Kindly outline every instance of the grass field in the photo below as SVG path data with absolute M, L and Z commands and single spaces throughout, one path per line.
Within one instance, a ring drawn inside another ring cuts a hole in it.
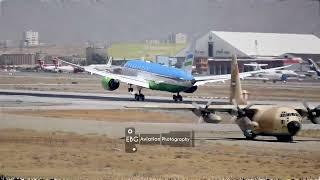
M 162 55 L 173 56 L 176 54 L 186 46 L 186 44 L 156 44 L 136 43 L 116 43 L 111 46 L 108 50 L 108 54 L 116 58 L 124 58 L 128 59 L 133 58 L 140 58 L 144 57 L 146 59 L 151 60 L 155 60 L 157 54 L 158 55 Z
M 319 159 L 319 152 L 311 148 L 311 150 L 292 150 L 270 147 L 262 149 L 263 146 L 242 146 L 235 144 L 222 144 L 221 141 L 217 142 L 196 142 L 196 147 L 190 148 L 162 146 L 157 145 L 153 146 L 144 146 L 138 145 L 138 152 L 133 154 L 124 152 L 124 144 L 122 139 L 118 139 L 110 138 L 104 135 L 91 134 L 81 135 L 73 133 L 63 132 L 41 132 L 19 129 L 2 129 L 0 132 L 0 175 L 3 174 L 11 176 L 34 177 L 70 179 L 164 179 L 243 179 L 240 177 L 257 177 L 261 176 L 265 178 L 296 179 L 309 177 L 315 179 L 319 174 L 318 169 L 320 168 Z

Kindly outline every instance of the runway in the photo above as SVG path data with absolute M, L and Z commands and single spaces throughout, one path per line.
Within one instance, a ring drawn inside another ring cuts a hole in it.
M 124 108 L 124 106 L 128 106 L 138 104 L 143 104 L 148 103 L 148 105 L 156 105 L 157 103 L 176 104 L 191 104 L 192 102 L 196 102 L 200 104 L 206 104 L 210 99 L 212 102 L 212 104 L 219 105 L 229 104 L 229 100 L 225 98 L 220 99 L 212 97 L 205 97 L 193 96 L 185 97 L 183 102 L 174 102 L 170 97 L 156 96 L 146 96 L 145 102 L 138 102 L 134 100 L 133 95 L 129 94 L 119 94 L 107 93 L 103 94 L 99 93 L 82 93 L 68 92 L 46 91 L 13 90 L 0 89 L 0 99 L 2 102 L 0 105 L 7 101 L 31 103 L 35 105 L 37 104 L 33 102 L 43 102 L 50 103 L 51 109 L 55 108 L 59 109 L 59 105 L 68 105 L 68 108 L 91 109 L 101 109 Z M 302 107 L 302 101 L 285 101 L 269 100 L 271 101 L 263 100 L 255 101 L 253 100 L 248 103 L 257 104 L 271 104 L 284 105 L 296 107 Z M 314 107 L 320 105 L 320 102 L 309 102 L 310 107 Z M 24 106 L 25 109 L 29 106 Z
M 135 127 L 144 133 L 156 133 L 183 130 L 192 130 L 202 132 L 219 132 L 226 131 L 239 132 L 238 126 L 234 124 L 207 124 L 185 123 L 161 123 L 129 122 L 119 122 L 115 119 L 110 122 L 92 120 L 68 119 L 41 117 L 28 117 L 2 113 L 1 118 L 1 124 L 0 128 L 23 128 L 44 131 L 65 131 L 79 133 L 83 134 L 90 133 L 105 134 L 112 137 L 119 137 L 123 136 L 124 127 Z M 29 110 L 33 111 L 38 110 L 79 110 L 98 109 L 102 110 L 113 109 L 123 109 L 127 106 L 142 105 L 146 103 L 149 105 L 156 105 L 159 103 L 163 103 L 171 106 L 175 104 L 166 97 L 151 97 L 145 102 L 137 102 L 129 95 L 119 95 L 83 93 L 55 92 L 23 91 L 17 90 L 0 90 L 0 103 L 1 111 L 20 110 Z M 320 129 L 320 125 L 310 124 L 304 124 L 302 129 Z M 214 104 L 224 104 L 228 102 L 225 100 L 216 100 Z M 189 99 L 187 97 L 183 104 L 190 104 L 194 99 Z M 302 106 L 300 102 L 289 102 L 294 106 Z M 201 103 L 205 103 L 207 102 L 200 99 L 195 99 Z M 178 112 L 181 113 L 188 113 L 192 116 L 192 112 Z M 316 106 L 316 103 L 310 103 L 310 106 Z M 264 103 L 281 103 L 269 101 Z M 287 105 L 288 105 L 288 102 L 280 102 Z M 196 122 L 197 117 L 194 117 Z
M 58 98 L 77 99 L 81 99 L 107 101 L 105 102 L 112 101 L 131 101 L 135 102 L 134 98 L 134 95 L 126 94 L 117 94 L 109 93 L 105 94 L 97 93 L 82 93 L 66 92 L 44 91 L 38 91 L 16 90 L 10 90 L 0 89 L 0 95 L 15 95 L 24 96 L 45 97 Z M 173 100 L 169 97 L 154 96 L 150 97 L 146 96 L 145 102 L 150 103 L 148 102 L 155 103 L 173 103 Z M 184 101 L 179 103 L 185 103 L 189 104 L 193 101 L 205 101 L 202 99 L 188 98 L 184 98 Z M 217 101 L 217 103 L 222 103 L 227 101 L 220 101 L 222 102 Z
M 198 118 L 190 111 L 172 111 L 126 108 L 143 105 L 156 106 L 190 106 L 193 101 L 204 104 L 211 100 L 217 105 L 223 105 L 228 103 L 226 90 L 229 86 L 225 84 L 218 88 L 210 87 L 200 93 L 188 96 L 184 94 L 184 102 L 174 103 L 169 93 L 160 93 L 156 91 L 145 91 L 146 101 L 138 102 L 133 99 L 133 95 L 128 93 L 125 86 L 114 92 L 95 91 L 99 88 L 94 81 L 95 86 L 91 91 L 87 89 L 91 85 L 87 81 L 72 85 L 73 80 L 63 81 L 49 81 L 39 85 L 37 79 L 30 81 L 31 85 L 21 88 L 5 84 L 0 86 L 0 128 L 1 160 L 0 167 L 4 173 L 25 176 L 76 177 L 70 179 L 78 179 L 79 172 L 86 172 L 96 177 L 87 179 L 99 179 L 103 173 L 136 174 L 136 166 L 139 165 L 139 173 L 150 174 L 150 166 L 162 173 L 176 167 L 172 172 L 176 173 L 185 174 L 185 170 L 193 166 L 191 176 L 202 171 L 205 175 L 212 170 L 219 170 L 227 176 L 231 172 L 223 171 L 242 167 L 244 174 L 239 176 L 248 176 L 248 169 L 259 167 L 260 172 L 271 174 L 280 174 L 285 170 L 285 175 L 289 172 L 295 176 L 298 171 L 303 178 L 305 174 L 317 174 L 315 168 L 309 167 L 319 167 L 319 150 L 320 144 L 319 133 L 320 125 L 314 124 L 302 124 L 302 134 L 295 136 L 292 143 L 278 142 L 275 137 L 258 136 L 255 140 L 249 141 L 245 139 L 240 129 L 227 114 L 221 114 L 224 122 L 218 124 L 198 123 Z M 129 127 L 134 127 L 137 134 L 154 134 L 167 133 L 171 131 L 195 131 L 195 147 L 189 148 L 173 147 L 156 145 L 156 146 L 137 145 L 138 152 L 133 155 L 125 152 L 124 142 L 125 130 Z M 301 101 L 281 101 L 282 93 L 275 92 L 278 96 L 274 100 L 250 101 L 250 103 L 286 105 L 296 107 L 302 107 Z M 313 101 L 309 103 L 311 107 L 318 106 L 317 96 L 310 95 Z M 46 90 L 42 86 L 55 87 L 55 83 L 61 87 L 54 90 Z M 258 89 L 259 96 L 266 96 L 265 100 L 272 95 L 263 93 Z M 299 100 L 295 90 L 293 94 L 287 95 Z M 65 90 L 64 83 L 69 83 L 68 87 L 72 87 Z M 251 176 L 256 177 L 255 171 Z M 204 176 L 197 175 L 198 179 Z M 30 89 L 40 88 L 36 91 Z M 11 83 L 9 78 L 6 83 Z M 314 93 L 318 91 L 316 86 Z M 287 93 L 287 89 L 281 92 Z M 26 81 L 22 78 L 21 83 Z M 21 169 L 20 173 L 16 167 Z

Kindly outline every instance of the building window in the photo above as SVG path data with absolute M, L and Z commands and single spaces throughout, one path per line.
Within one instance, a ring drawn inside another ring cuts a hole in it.
M 208 57 L 213 57 L 214 55 L 213 56 L 214 48 L 214 43 L 212 42 L 208 42 Z

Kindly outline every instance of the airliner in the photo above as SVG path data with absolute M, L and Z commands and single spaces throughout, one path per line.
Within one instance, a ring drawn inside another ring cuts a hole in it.
M 58 58 L 57 57 L 53 58 L 53 63 L 57 66 L 55 67 L 57 71 L 58 72 L 63 73 L 61 72 L 74 73 L 83 72 L 82 69 L 80 69 L 76 67 L 69 65 L 62 65 L 60 61 L 62 61 Z
M 253 75 L 255 76 L 248 78 L 244 78 L 246 79 L 257 80 L 261 80 L 264 82 L 269 81 L 273 81 L 271 82 L 276 83 L 276 81 L 280 81 L 285 82 L 287 81 L 289 77 L 299 77 L 301 76 L 292 70 L 274 69 L 272 70 L 263 72 L 255 74 Z M 255 62 L 254 63 L 246 64 L 243 65 L 248 66 L 254 67 L 254 71 L 263 70 L 261 67 L 269 65 L 267 64 L 259 64 Z M 283 66 L 282 68 L 290 67 L 292 65 L 286 65 L 288 66 Z
M 61 65 L 61 63 L 60 63 L 62 60 L 56 57 L 53 60 L 54 64 L 56 64 L 56 67 L 57 71 L 61 73 L 61 72 L 74 73 L 83 72 L 82 69 L 80 69 L 71 65 Z M 112 57 L 111 56 L 108 60 L 107 64 L 92 64 L 88 66 L 93 68 L 99 70 L 103 70 L 107 69 L 111 67 L 112 59 Z
M 131 60 L 125 63 L 121 68 L 117 68 L 117 71 L 111 71 L 103 70 L 105 71 L 98 70 L 92 67 L 86 66 L 81 66 L 64 61 L 62 61 L 66 63 L 76 67 L 81 68 L 85 71 L 97 75 L 102 76 L 102 85 L 104 89 L 111 91 L 118 89 L 120 85 L 120 82 L 128 84 L 128 92 L 133 92 L 133 86 L 137 87 L 137 91 L 134 95 L 135 101 L 144 101 L 145 97 L 142 93 L 142 89 L 145 88 L 153 90 L 164 91 L 174 93 L 173 98 L 175 102 L 184 100 L 180 93 L 183 92 L 188 93 L 192 93 L 196 91 L 198 87 L 204 85 L 208 83 L 217 82 L 223 82 L 231 78 L 231 74 L 219 75 L 205 76 L 195 77 L 191 74 L 194 57 L 193 53 L 188 53 L 183 64 L 182 69 L 171 67 L 166 66 L 151 62 L 138 59 L 139 60 Z M 241 78 L 251 76 L 252 74 L 262 72 L 260 69 L 259 71 L 255 71 L 240 73 Z M 269 70 L 264 69 L 263 72 L 265 72 Z M 272 69 L 278 69 L 277 67 Z
M 38 61 L 39 65 L 40 68 L 45 71 L 56 72 L 58 72 L 56 68 L 57 65 L 55 64 L 46 64 L 45 65 L 44 60 L 39 59 Z

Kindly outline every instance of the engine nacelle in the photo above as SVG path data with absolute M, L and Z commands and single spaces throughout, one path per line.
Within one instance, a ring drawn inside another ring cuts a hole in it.
M 104 89 L 106 90 L 113 91 L 119 88 L 120 82 L 117 80 L 110 78 L 104 77 L 106 78 L 103 78 L 101 82 Z
M 287 81 L 289 76 L 290 75 L 284 74 L 282 74 L 280 80 L 283 81 Z
M 309 120 L 314 124 L 320 124 L 320 117 L 315 117 L 311 119 Z
M 79 68 L 74 68 L 74 73 L 84 72 L 84 70 Z
M 216 124 L 221 122 L 222 118 L 219 116 L 215 114 L 211 113 L 210 114 L 203 116 L 202 116 L 204 121 L 207 123 L 212 123 Z
M 197 86 L 193 86 L 183 91 L 186 93 L 192 93 L 196 91 L 197 90 Z

